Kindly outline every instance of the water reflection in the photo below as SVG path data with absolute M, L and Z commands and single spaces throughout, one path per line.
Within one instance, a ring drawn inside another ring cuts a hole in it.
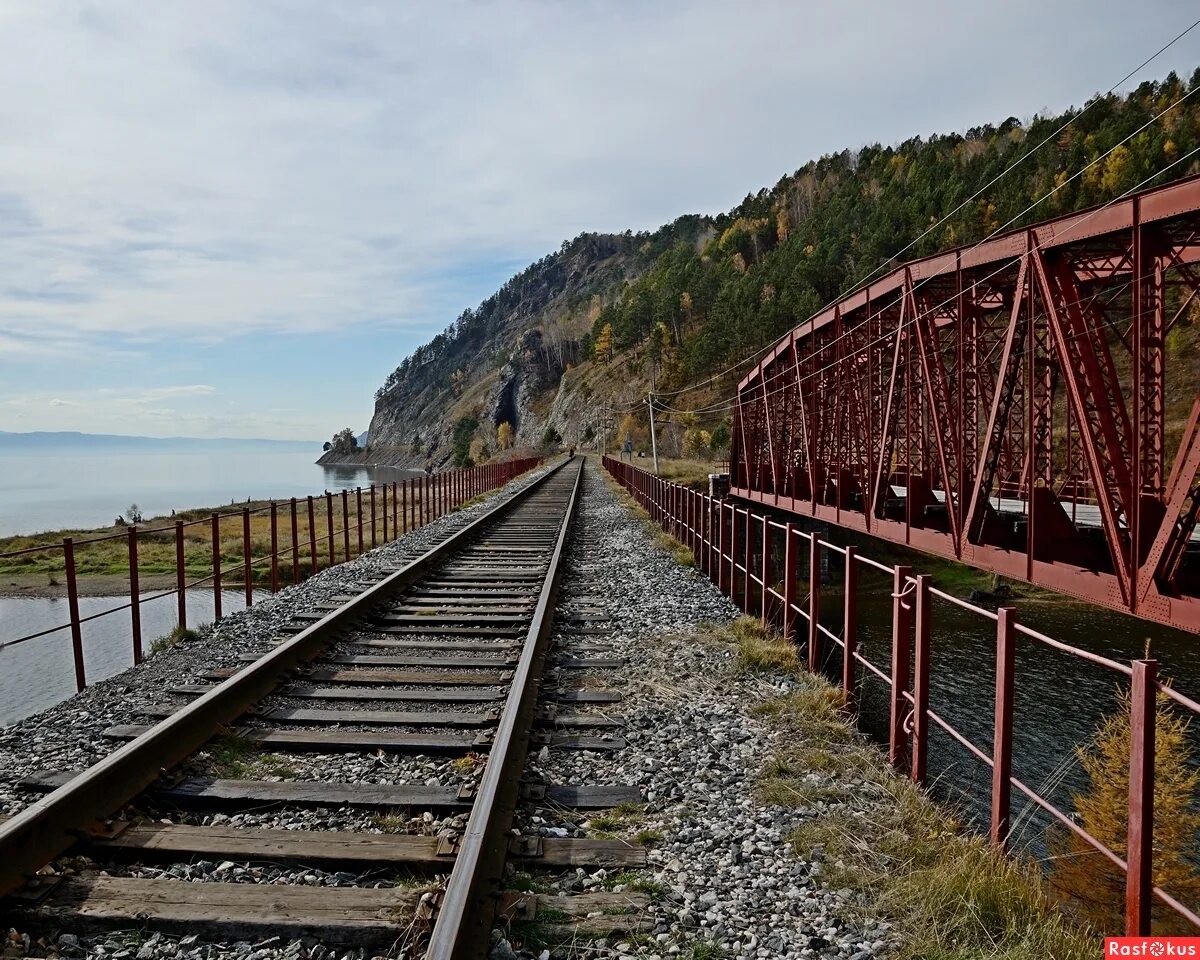
M 1103 718 L 1117 709 L 1119 693 L 1129 687 L 1126 677 L 1019 635 L 1016 660 L 1013 775 L 1063 809 L 1073 809 L 1072 796 L 1088 788 L 1076 751 L 1090 742 Z M 935 597 L 933 607 L 930 707 L 989 756 L 992 752 L 995 692 L 995 628 L 992 622 Z M 1196 655 L 1197 637 L 1105 610 L 1074 603 L 1039 600 L 1019 604 L 1019 621 L 1056 639 L 1123 663 L 1149 654 L 1159 661 L 1160 676 L 1171 677 L 1182 692 L 1194 694 L 1200 689 L 1200 670 Z M 990 768 L 932 723 L 928 770 L 935 795 L 956 805 L 969 821 L 986 826 L 990 812 Z M 863 574 L 859 614 L 861 653 L 886 673 L 890 673 L 891 607 L 890 586 L 882 574 Z M 1014 844 L 1039 856 L 1045 854 L 1048 817 L 1013 789 Z M 888 720 L 887 684 L 864 671 L 860 700 L 863 727 L 876 739 L 886 741 Z M 837 633 L 836 614 L 841 598 L 822 606 L 832 614 L 821 619 Z M 828 652 L 827 670 L 840 672 L 841 647 Z M 1200 727 L 1192 725 L 1193 761 L 1200 757 Z M 835 563 L 832 576 L 838 582 L 842 573 Z
M 0 726 L 12 723 L 72 696 L 76 689 L 70 632 L 66 629 L 0 650 Z M 82 624 L 85 671 L 89 683 L 115 675 L 131 665 L 133 658 L 129 611 L 122 611 Z M 0 618 L 6 636 L 21 636 L 49 629 L 69 621 L 67 602 L 64 598 L 0 597 Z M 141 614 L 144 649 L 147 654 L 154 639 L 170 632 L 177 624 L 176 597 L 164 596 L 141 603 Z M 213 591 L 189 590 L 187 596 L 188 623 L 193 626 L 213 620 Z M 127 596 L 78 598 L 82 618 L 127 603 Z M 222 591 L 223 612 L 229 614 L 245 608 L 243 593 Z
M 383 466 L 351 465 L 321 465 L 324 472 L 326 489 L 337 491 L 359 487 L 368 487 L 372 484 L 388 484 L 407 480 L 419 476 L 424 476 L 424 471 Z

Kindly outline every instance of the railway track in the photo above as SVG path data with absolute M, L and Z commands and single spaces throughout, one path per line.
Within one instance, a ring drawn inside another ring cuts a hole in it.
M 576 673 L 609 665 L 592 644 L 605 619 L 577 597 L 569 610 L 558 604 L 562 562 L 581 488 L 582 458 L 561 464 L 510 499 L 351 595 L 298 614 L 273 649 L 241 668 L 212 671 L 197 683 L 175 686 L 138 723 L 113 726 L 105 735 L 124 745 L 85 771 L 44 771 L 24 784 L 46 794 L 0 827 L 0 913 L 20 928 L 79 934 L 133 928 L 222 942 L 305 937 L 330 945 L 368 946 L 415 958 L 484 957 L 496 918 L 535 917 L 537 896 L 504 889 L 506 864 L 560 869 L 579 866 L 643 867 L 646 853 L 619 841 L 521 835 L 513 826 L 521 803 L 593 810 L 641 799 L 630 785 L 528 783 L 522 779 L 529 750 L 619 748 L 614 721 L 582 712 L 582 705 L 619 700 L 613 691 L 546 686 L 543 674 L 554 629 L 574 646 L 556 652 L 557 672 Z M 264 828 L 244 825 L 265 810 L 323 811 L 331 829 Z M 598 892 L 543 903 L 559 921 L 601 916 L 612 905 Z M 258 775 L 266 758 L 311 758 L 301 774 Z M 302 883 L 262 883 L 261 865 L 286 865 L 306 877 Z M 232 754 L 243 776 L 215 775 L 213 757 Z M 311 885 L 318 873 L 341 878 L 338 885 Z M 223 866 L 196 878 L 196 863 Z M 174 865 L 148 878 L 147 864 Z

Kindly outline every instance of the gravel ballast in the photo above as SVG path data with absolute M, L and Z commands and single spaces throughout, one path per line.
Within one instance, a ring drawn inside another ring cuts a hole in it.
M 740 613 L 699 571 L 682 566 L 655 542 L 646 524 L 616 498 L 600 465 L 589 463 L 564 590 L 600 599 L 611 619 L 611 635 L 585 637 L 626 661 L 620 668 L 589 672 L 586 685 L 607 687 L 623 693 L 624 701 L 593 709 L 601 715 L 624 717 L 627 746 L 618 752 L 545 751 L 530 757 L 528 776 L 552 783 L 636 783 L 646 800 L 642 810 L 622 810 L 592 818 L 542 810 L 528 827 L 553 836 L 617 836 L 649 845 L 649 868 L 631 876 L 609 871 L 575 871 L 549 882 L 554 893 L 601 889 L 652 891 L 651 931 L 639 937 L 601 940 L 554 949 L 520 951 L 516 956 L 824 958 L 863 960 L 888 953 L 888 927 L 862 920 L 848 890 L 829 889 L 821 882 L 819 860 L 797 856 L 786 839 L 806 813 L 762 803 L 755 786 L 783 737 L 751 712 L 752 705 L 788 692 L 792 680 L 740 671 L 734 648 L 696 637 L 703 624 L 731 622 Z M 503 957 L 516 946 L 498 942 L 492 956 Z
M 657 544 L 648 527 L 618 500 L 595 459 L 587 467 L 560 607 L 584 617 L 609 616 L 595 631 L 560 633 L 558 639 L 584 657 L 621 659 L 614 668 L 551 671 L 563 687 L 610 688 L 624 695 L 619 704 L 564 704 L 560 710 L 623 719 L 625 728 L 564 731 L 624 738 L 626 746 L 616 751 L 542 749 L 529 755 L 527 779 L 562 784 L 632 784 L 640 789 L 643 803 L 606 814 L 527 808 L 518 813 L 521 828 L 548 836 L 614 836 L 648 847 L 648 868 L 630 873 L 582 869 L 535 878 L 546 892 L 626 891 L 651 895 L 642 934 L 526 949 L 512 933 L 497 932 L 492 957 L 832 958 L 858 960 L 887 955 L 895 945 L 887 926 L 864 919 L 849 890 L 830 889 L 822 881 L 820 850 L 798 857 L 787 839 L 798 824 L 819 811 L 765 805 L 755 790 L 765 765 L 784 737 L 751 711 L 754 704 L 788 692 L 789 677 L 745 673 L 738 668 L 735 649 L 696 636 L 703 624 L 731 622 L 740 612 L 699 572 L 682 566 Z M 326 570 L 181 644 L 50 709 L 0 731 L 0 813 L 16 813 L 35 797 L 18 789 L 19 779 L 40 770 L 84 768 L 115 748 L 101 733 L 112 724 L 143 722 L 137 709 L 164 701 L 167 686 L 195 682 L 207 669 L 240 666 L 241 654 L 264 652 L 294 612 L 358 589 L 357 581 L 393 566 L 478 515 L 490 502 L 455 513 L 347 564 Z M 39 956 L 269 960 L 363 960 L 371 956 L 408 957 L 402 944 L 385 953 L 329 948 L 298 940 L 224 943 L 122 931 L 90 938 L 63 934 L 40 946 L 23 931 L 11 931 L 0 957 Z M 286 778 L 449 784 L 472 780 L 479 771 L 442 758 L 345 755 L 288 755 Z M 124 865 L 112 872 L 195 882 L 296 883 L 321 886 L 370 886 L 405 881 L 400 877 L 201 861 L 193 864 Z M 379 830 L 379 819 L 366 811 L 334 808 L 219 814 L 170 814 L 175 821 L 289 829 Z M 386 829 L 431 835 L 463 829 L 464 816 L 433 817 L 396 818 Z M 394 709 L 396 704 L 356 701 L 346 707 Z M 510 485 L 510 492 L 532 481 L 537 471 Z M 209 758 L 197 756 L 192 768 L 202 772 Z

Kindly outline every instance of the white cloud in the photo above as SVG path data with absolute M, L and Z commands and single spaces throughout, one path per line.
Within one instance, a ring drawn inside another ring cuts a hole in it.
M 367 362 L 379 375 L 480 296 L 478 275 L 543 254 L 581 231 L 651 228 L 687 212 L 721 210 L 821 153 L 878 139 L 887 142 L 1077 103 L 1107 86 L 1192 20 L 1195 6 L 1182 0 L 991 4 L 864 4 L 661 0 L 653 4 L 463 0 L 427 5 L 161 0 L 9 0 L 0 7 L 0 123 L 0 226 L 0 388 L 24 381 L 42 419 L 55 408 L 75 428 L 161 430 L 168 400 L 189 429 L 308 437 L 364 418 L 376 380 L 351 364 L 322 371 L 322 391 L 298 389 L 286 350 L 251 373 L 208 370 L 193 357 L 240 334 L 274 334 L 293 351 L 304 334 L 372 331 Z M 1142 74 L 1192 70 L 1200 58 L 1199 30 Z M 83 370 L 117 393 L 74 392 Z M 259 416 L 259 409 L 280 398 L 298 409 Z M 183 386 L 144 386 L 151 377 Z M 229 410 L 206 409 L 219 396 Z
M 650 227 L 686 211 L 720 209 L 821 151 L 877 137 L 887 139 L 1082 99 L 1183 22 L 1184 3 L 1134 9 L 1113 3 L 950 8 L 931 2 L 901 5 L 792 4 L 662 3 L 644 7 L 591 3 L 450 3 L 427 7 L 220 3 L 30 2 L 7 5 L 0 21 L 0 83 L 12 93 L 0 105 L 5 141 L 0 167 L 0 209 L 12 209 L 19 234 L 0 250 L 0 327 L 65 336 L 223 337 L 252 330 L 306 331 L 359 322 L 449 320 L 463 296 L 437 278 L 468 262 L 550 249 L 581 230 Z M 1019 49 L 1022 55 L 979 62 L 983 37 L 991 49 Z

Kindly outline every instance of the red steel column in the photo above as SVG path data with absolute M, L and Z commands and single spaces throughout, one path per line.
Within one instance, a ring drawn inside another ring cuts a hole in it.
M 769 517 L 764 514 L 762 521 L 762 552 L 761 575 L 762 582 L 760 615 L 763 626 L 770 628 L 770 568 L 772 552 L 771 547 L 771 530 Z
M 130 526 L 128 532 L 128 544 L 130 591 L 131 633 L 133 648 L 133 661 L 135 665 L 141 663 L 143 658 L 143 649 L 141 628 L 139 567 L 138 552 L 137 530 L 136 526 Z
M 213 513 L 211 517 L 211 542 L 213 574 L 212 578 L 214 598 L 214 622 L 220 621 L 222 617 L 221 570 L 221 550 L 220 543 L 219 514 Z
M 1015 675 L 1015 633 L 1016 609 L 1002 607 L 997 610 L 995 705 L 993 763 L 992 774 L 990 842 L 1002 851 L 1006 847 L 1011 821 L 1011 777 Z
M 356 488 L 356 506 L 357 528 L 357 555 L 361 555 L 364 551 L 363 522 L 363 511 L 362 490 L 360 486 Z
M 292 583 L 293 585 L 299 582 L 299 548 L 297 514 L 297 500 L 293 497 L 290 501 L 291 542 L 292 564 Z
M 894 767 L 903 768 L 907 759 L 907 747 L 904 729 L 906 702 L 904 695 L 908 686 L 911 645 L 910 636 L 910 611 L 905 602 L 910 568 L 906 566 L 897 566 L 894 571 L 893 592 L 893 624 L 890 699 L 889 761 Z
M 376 519 L 376 486 L 373 482 L 370 487 L 369 495 L 371 524 L 371 545 L 373 549 L 377 546 Z
M 68 599 L 73 657 L 77 691 L 82 691 L 86 686 L 86 679 L 78 598 L 76 568 L 72 537 L 63 539 L 65 575 Z
M 329 561 L 329 566 L 336 565 L 336 539 L 334 533 L 332 495 L 331 491 L 326 491 L 325 497 L 326 501 L 326 513 Z
M 350 557 L 350 527 L 348 509 L 348 491 L 344 489 L 341 492 L 342 508 L 343 530 L 344 561 L 349 561 Z
M 1127 843 L 1126 936 L 1144 936 L 1150 934 L 1153 896 L 1152 891 L 1154 813 L 1154 783 L 1156 706 L 1157 686 L 1156 679 L 1157 665 L 1155 660 L 1132 661 L 1130 768 Z
M 914 705 L 912 760 L 911 778 L 914 782 L 923 786 L 926 781 L 928 750 L 928 722 L 931 645 L 931 630 L 932 608 L 930 590 L 930 576 L 923 574 L 916 577 L 916 631 L 913 695 Z
M 177 589 L 177 616 L 179 628 L 183 630 L 187 630 L 186 585 L 186 573 L 184 559 L 184 545 L 183 520 L 177 520 L 175 534 L 176 560 L 177 569 L 176 573 Z
M 242 512 L 243 554 L 243 566 L 246 608 L 253 606 L 253 575 L 251 541 L 251 522 L 250 511 L 248 507 L 244 507 Z
M 315 575 L 319 570 L 319 563 L 316 545 L 315 519 L 313 499 L 311 495 L 307 497 L 307 508 L 310 556 L 310 565 L 311 575 Z
M 783 634 L 789 642 L 794 643 L 796 638 L 796 624 L 798 615 L 796 611 L 796 593 L 798 566 L 798 539 L 796 527 L 790 522 L 785 525 L 784 542 L 784 569 L 783 578 L 784 606 L 782 626 Z
M 272 593 L 277 593 L 279 589 L 278 562 L 278 538 L 277 505 L 273 500 L 270 505 L 270 523 L 271 557 L 270 569 Z
M 388 514 L 389 510 L 388 501 L 388 489 L 386 483 L 382 485 L 382 517 L 383 533 L 382 538 L 384 543 L 387 543 L 389 538 L 388 533 Z
M 818 535 L 815 531 L 810 535 L 809 569 L 808 669 L 813 672 L 820 669 L 821 640 L 820 627 L 821 558 L 821 547 Z
M 744 578 L 743 585 L 743 610 L 748 616 L 752 611 L 752 573 L 753 539 L 752 512 L 749 506 L 745 510 L 743 555 Z
M 846 546 L 845 554 L 843 617 L 843 675 L 842 686 L 846 705 L 848 709 L 853 707 L 856 684 L 856 664 L 855 655 L 857 648 L 857 582 L 856 551 L 853 546 Z

